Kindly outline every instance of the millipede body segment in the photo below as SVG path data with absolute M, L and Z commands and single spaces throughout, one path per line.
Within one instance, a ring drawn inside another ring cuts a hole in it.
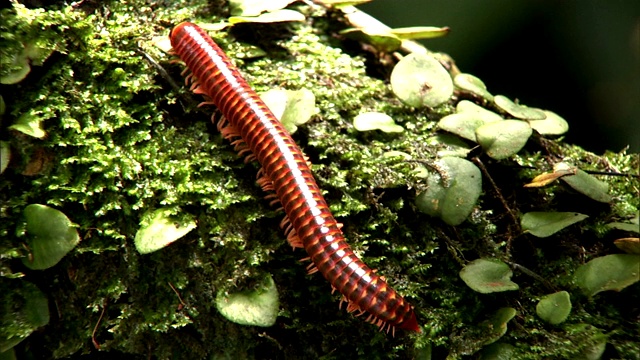
M 283 224 L 290 244 L 296 247 L 304 247 L 315 267 L 311 272 L 319 271 L 343 297 L 348 303 L 347 310 L 370 315 L 367 320 L 386 330 L 400 328 L 415 331 L 420 331 L 412 306 L 358 258 L 345 241 L 343 234 L 328 207 L 301 151 L 292 138 L 259 97 L 249 86 L 227 56 L 202 29 L 191 23 L 185 22 L 178 25 L 171 31 L 170 38 L 173 49 L 191 71 L 186 81 L 191 81 L 192 90 L 209 98 L 207 102 L 215 105 L 225 118 L 217 124 L 224 137 L 231 140 L 241 154 L 250 152 L 249 157 L 257 159 L 261 166 L 259 182 L 264 189 L 274 191 L 286 214 Z

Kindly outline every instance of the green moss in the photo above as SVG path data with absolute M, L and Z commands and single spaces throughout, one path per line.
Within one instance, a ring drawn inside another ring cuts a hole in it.
M 329 34 L 337 30 L 323 11 L 305 9 L 309 23 L 276 26 L 256 44 L 266 50 L 267 57 L 236 62 L 250 83 L 260 92 L 276 86 L 291 89 L 307 88 L 315 94 L 320 114 L 294 135 L 312 162 L 318 182 L 355 251 L 382 274 L 416 307 L 423 334 L 391 337 L 338 308 L 338 297 L 320 275 L 309 276 L 297 260 L 305 256 L 303 251 L 291 252 L 277 224 L 282 216 L 269 207 L 255 181 L 256 164 L 245 164 L 208 124 L 210 108 L 203 112 L 190 108 L 183 92 L 176 93 L 139 52 L 139 46 L 163 64 L 176 79 L 181 67 L 168 63 L 169 58 L 148 44 L 152 36 L 166 36 L 171 25 L 185 19 L 216 22 L 210 13 L 224 8 L 201 1 L 172 2 L 172 7 L 150 7 L 146 1 L 127 1 L 43 10 L 3 9 L 3 55 L 21 53 L 16 39 L 28 39 L 54 51 L 40 69 L 2 95 L 7 105 L 0 135 L 16 152 L 0 181 L 0 274 L 14 282 L 29 281 L 37 285 L 53 305 L 52 320 L 40 333 L 26 339 L 17 349 L 35 357 L 60 358 L 93 351 L 92 338 L 103 351 L 161 358 L 271 357 L 276 358 L 406 358 L 431 345 L 434 358 L 461 358 L 481 348 L 475 337 L 483 330 L 480 324 L 500 307 L 513 307 L 518 311 L 501 340 L 514 346 L 520 358 L 572 358 L 607 337 L 607 352 L 621 358 L 637 358 L 638 327 L 627 316 L 638 301 L 637 284 L 619 293 L 603 293 L 590 300 L 581 296 L 572 281 L 575 268 L 592 258 L 614 252 L 612 240 L 622 235 L 602 225 L 634 216 L 638 212 L 637 178 L 598 176 L 610 185 L 613 204 L 595 204 L 559 183 L 542 189 L 522 189 L 522 184 L 551 166 L 545 162 L 551 155 L 586 170 L 638 172 L 638 154 L 608 153 L 600 157 L 559 141 L 535 140 L 509 161 L 488 163 L 487 169 L 515 216 L 528 211 L 579 209 L 591 218 L 549 240 L 523 236 L 487 180 L 478 206 L 467 221 L 455 229 L 417 212 L 413 204 L 416 193 L 426 185 L 414 172 L 416 163 L 383 156 L 388 151 L 403 151 L 419 161 L 432 161 L 444 145 L 431 145 L 437 119 L 454 111 L 454 103 L 439 107 L 437 112 L 408 108 L 395 99 L 384 81 L 367 76 L 363 59 L 346 54 Z M 63 211 L 77 226 L 83 241 L 55 267 L 45 271 L 26 271 L 18 259 L 27 255 L 22 210 L 30 203 L 43 203 Z M 265 330 L 228 323 L 214 308 L 217 291 L 251 289 L 266 272 L 273 276 L 282 300 L 277 325 Z M 197 220 L 198 228 L 165 249 L 144 256 L 137 253 L 132 242 L 144 212 L 162 207 L 180 209 Z M 521 287 L 519 293 L 482 295 L 468 288 L 457 275 L 464 263 L 480 257 L 495 257 L 525 267 L 547 283 L 515 269 L 513 280 Z M 534 315 L 538 298 L 553 291 L 570 291 L 574 310 L 562 327 L 551 327 Z M 357 131 L 349 124 L 357 114 L 369 111 L 383 111 L 406 129 L 401 135 Z M 6 131 L 6 127 L 25 113 L 40 119 L 47 136 L 41 140 Z M 232 57 L 244 48 L 240 41 L 255 40 L 248 25 L 215 36 Z M 9 317 L 6 337 L 26 335 L 18 321 Z M 18 287 L 3 287 L 1 303 Z

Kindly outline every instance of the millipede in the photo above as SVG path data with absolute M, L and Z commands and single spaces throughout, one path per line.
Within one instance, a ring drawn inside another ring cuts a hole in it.
M 236 151 L 258 161 L 260 165 L 258 182 L 263 189 L 276 197 L 286 214 L 281 225 L 291 246 L 305 249 L 311 262 L 309 273 L 320 272 L 342 296 L 341 302 L 347 301 L 347 311 L 368 315 L 367 321 L 376 325 L 382 330 L 394 332 L 396 328 L 420 332 L 415 313 L 411 305 L 370 268 L 356 256 L 345 240 L 339 225 L 331 213 L 312 174 L 305 157 L 290 135 L 255 92 L 250 87 L 228 57 L 203 29 L 192 23 L 183 22 L 173 28 L 169 36 L 173 51 L 186 65 L 190 73 L 186 77 L 186 82 L 194 93 L 204 96 L 207 104 L 214 104 L 222 114 L 217 126 L 223 136 L 230 141 Z

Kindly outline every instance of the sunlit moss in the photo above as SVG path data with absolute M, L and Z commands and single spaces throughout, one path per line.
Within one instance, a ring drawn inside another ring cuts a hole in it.
M 415 192 L 426 185 L 414 173 L 415 163 L 383 156 L 388 151 L 401 151 L 420 161 L 435 160 L 438 148 L 429 144 L 439 118 L 456 110 L 445 106 L 434 112 L 407 108 L 394 98 L 385 81 L 367 76 L 364 59 L 346 54 L 326 30 L 331 23 L 320 10 L 308 10 L 309 23 L 282 27 L 254 42 L 268 54 L 256 60 L 235 61 L 258 92 L 275 87 L 312 90 L 321 113 L 294 135 L 312 161 L 316 177 L 355 251 L 389 280 L 416 308 L 424 335 L 390 337 L 340 309 L 328 283 L 318 275 L 308 276 L 298 261 L 305 253 L 291 251 L 277 225 L 282 216 L 269 207 L 255 181 L 257 165 L 244 163 L 208 124 L 208 110 L 197 112 L 142 58 L 137 45 L 157 58 L 176 79 L 181 69 L 147 42 L 152 36 L 167 35 L 171 25 L 186 19 L 213 23 L 222 18 L 221 6 L 202 1 L 183 1 L 164 8 L 141 1 L 99 3 L 87 2 L 87 8 L 28 10 L 29 22 L 12 10 L 3 10 L 3 31 L 31 36 L 55 51 L 43 64 L 42 71 L 2 95 L 9 109 L 3 118 L 3 129 L 28 110 L 40 116 L 47 135 L 43 140 L 3 133 L 17 154 L 0 180 L 0 247 L 2 276 L 21 276 L 17 258 L 24 255 L 21 212 L 27 204 L 39 202 L 62 210 L 77 226 L 83 241 L 52 270 L 24 273 L 44 291 L 63 321 L 52 321 L 32 344 L 27 338 L 23 350 L 38 347 L 33 357 L 64 357 L 92 351 L 92 331 L 101 350 L 156 357 L 216 358 L 231 354 L 248 358 L 268 353 L 293 358 L 408 358 L 415 349 L 433 345 L 434 358 L 446 356 L 450 348 L 452 359 L 479 347 L 463 335 L 482 331 L 478 325 L 499 307 L 515 307 L 518 312 L 501 341 L 512 344 L 521 358 L 571 358 L 595 343 L 604 332 L 620 358 L 633 358 L 637 327 L 626 321 L 620 294 L 599 294 L 597 299 L 573 298 L 584 310 L 570 313 L 567 325 L 590 324 L 581 328 L 551 328 L 535 317 L 535 301 L 548 292 L 546 286 L 516 269 L 513 280 L 520 285 L 521 294 L 485 296 L 471 291 L 458 276 L 462 263 L 481 257 L 497 257 L 525 266 L 557 288 L 574 290 L 572 274 L 584 260 L 610 252 L 608 234 L 601 224 L 608 219 L 624 219 L 638 213 L 637 180 L 627 177 L 605 177 L 616 200 L 611 206 L 582 203 L 593 216 L 554 244 L 521 235 L 489 185 L 469 220 L 454 229 L 415 211 Z M 515 213 L 563 208 L 582 200 L 560 184 L 531 191 L 520 186 L 544 168 L 548 153 L 527 147 L 507 162 L 488 167 Z M 266 330 L 232 324 L 218 314 L 213 303 L 218 291 L 251 288 L 267 272 L 273 276 L 282 300 L 277 326 Z M 169 247 L 147 255 L 138 255 L 132 243 L 144 212 L 162 207 L 180 208 L 195 219 L 199 227 Z M 585 170 L 613 169 L 626 174 L 638 170 L 638 154 L 608 153 L 601 157 L 558 141 L 543 140 L 547 150 Z M 350 126 L 354 116 L 367 111 L 383 111 L 406 129 L 402 134 L 360 133 Z M 231 55 L 242 51 L 243 29 L 215 34 Z M 38 155 L 46 164 L 37 173 L 26 176 L 23 169 Z M 21 50 L 17 45 L 2 48 L 13 55 Z M 32 23 L 40 24 L 42 32 L 33 32 Z M 461 345 L 452 349 L 452 338 Z

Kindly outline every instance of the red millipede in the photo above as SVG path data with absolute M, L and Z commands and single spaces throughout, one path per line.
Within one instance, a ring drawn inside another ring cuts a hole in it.
M 257 159 L 261 166 L 258 182 L 266 191 L 274 191 L 286 214 L 282 224 L 290 244 L 295 247 L 304 247 L 313 263 L 309 273 L 319 271 L 343 296 L 343 300 L 348 302 L 347 311 L 357 311 L 359 315 L 368 313 L 367 320 L 388 331 L 396 327 L 421 332 L 412 306 L 356 256 L 346 242 L 338 224 L 331 213 L 301 151 L 292 138 L 256 93 L 252 90 L 226 55 L 202 29 L 192 23 L 184 22 L 174 27 L 170 34 L 170 40 L 175 53 L 184 61 L 191 72 L 187 77 L 187 83 L 191 82 L 191 88 L 195 93 L 204 95 L 210 99 L 207 103 L 214 104 L 224 116 L 218 123 L 218 128 L 240 153 L 252 152 L 248 157 Z

